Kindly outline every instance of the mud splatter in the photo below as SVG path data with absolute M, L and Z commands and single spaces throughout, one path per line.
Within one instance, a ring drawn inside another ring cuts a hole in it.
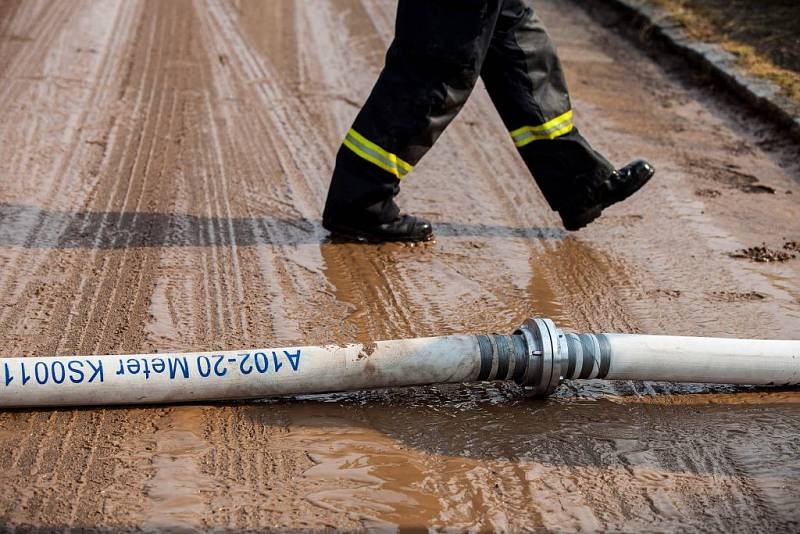
M 718 190 L 709 188 L 702 189 L 698 189 L 695 191 L 695 195 L 702 198 L 715 198 L 719 197 L 722 193 Z
M 756 262 L 783 262 L 795 258 L 796 255 L 782 250 L 772 249 L 763 244 L 764 245 L 751 247 L 738 250 L 729 254 L 732 258 L 744 258 Z
M 759 179 L 755 175 L 745 171 L 737 164 L 733 163 L 724 163 L 720 164 L 708 158 L 699 158 L 691 162 L 691 170 L 692 174 L 712 180 L 746 193 L 760 193 L 773 194 L 776 192 L 775 188 L 760 183 Z M 718 196 L 718 192 L 714 193 L 715 190 L 706 188 L 698 190 L 696 194 L 699 196 Z
M 363 345 L 361 350 L 359 351 L 358 358 L 359 359 L 365 358 L 371 356 L 377 348 L 377 343 L 373 342 L 369 343 Z
M 800 241 L 794 240 L 790 241 L 786 241 L 783 245 L 783 249 L 794 252 L 800 252 Z
M 749 302 L 760 301 L 766 298 L 766 295 L 756 291 L 741 292 L 733 291 L 716 291 L 707 293 L 709 300 L 719 302 Z

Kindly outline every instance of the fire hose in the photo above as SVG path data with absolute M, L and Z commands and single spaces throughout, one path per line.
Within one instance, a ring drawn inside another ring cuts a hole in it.
M 455 335 L 364 343 L 194 353 L 6 358 L 0 356 L 0 408 L 169 403 L 222 400 L 238 400 L 429 384 L 486 381 L 511 381 L 529 387 L 536 396 L 550 395 L 562 381 L 596 379 L 781 386 L 800 385 L 800 340 L 762 340 L 653 335 L 570 333 L 562 331 L 548 318 L 529 319 L 511 335 Z

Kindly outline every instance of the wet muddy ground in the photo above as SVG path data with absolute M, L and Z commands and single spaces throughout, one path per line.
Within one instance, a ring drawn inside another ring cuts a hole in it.
M 565 60 L 579 128 L 616 163 L 646 155 L 659 171 L 646 189 L 581 233 L 566 235 L 527 174 L 482 88 L 478 88 L 464 111 L 406 183 L 400 201 L 405 208 L 435 220 L 437 243 L 423 247 L 329 244 L 319 219 L 335 150 L 376 76 L 392 32 L 394 2 L 361 0 L 256 1 L 1 1 L 0 7 L 0 353 L 7 355 L 91 354 L 235 348 L 512 330 L 530 315 L 550 316 L 562 327 L 581 330 L 787 338 L 800 336 L 800 259 L 759 263 L 731 254 L 757 245 L 776 250 L 800 237 L 800 170 L 796 149 L 770 128 L 639 50 L 569 2 L 537 1 Z M 432 387 L 253 403 L 0 413 L 0 530 L 154 530 L 227 532 L 307 529 L 448 530 L 797 531 L 800 521 L 800 393 L 639 383 L 565 385 L 548 401 L 534 401 L 510 384 Z

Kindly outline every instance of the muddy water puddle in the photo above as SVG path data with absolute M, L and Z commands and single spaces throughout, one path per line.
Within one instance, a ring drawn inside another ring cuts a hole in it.
M 154 445 L 152 460 L 153 475 L 144 491 L 149 503 L 145 508 L 145 518 L 142 525 L 145 530 L 166 531 L 175 533 L 194 532 L 203 526 L 199 521 L 207 505 L 202 494 L 216 491 L 215 483 L 211 478 L 203 474 L 199 467 L 200 458 L 208 452 L 209 445 L 203 437 L 203 414 L 201 408 L 190 406 L 182 406 L 168 409 L 165 414 L 156 424 L 156 428 L 151 438 Z
M 505 329 L 512 332 L 527 316 L 539 315 L 564 321 L 565 315 L 562 304 L 541 269 L 536 255 L 531 251 L 536 241 L 475 237 L 458 239 L 445 237 L 426 247 L 410 247 L 399 245 L 370 246 L 349 244 L 322 244 L 320 250 L 324 264 L 323 273 L 332 295 L 343 308 L 342 323 L 331 333 L 339 337 L 350 335 L 352 340 L 372 340 L 382 337 L 413 337 Z M 503 268 L 477 260 L 479 254 L 486 254 L 503 248 Z M 464 261 L 472 255 L 477 259 L 473 262 Z
M 615 401 L 559 398 L 543 401 L 528 399 L 519 388 L 490 386 L 444 387 L 342 395 L 243 407 L 257 424 L 285 425 L 289 432 L 282 440 L 264 446 L 305 450 L 314 464 L 301 474 L 316 486 L 304 497 L 318 507 L 357 518 L 368 531 L 393 531 L 423 527 L 503 530 L 560 525 L 567 530 L 630 527 L 676 527 L 685 516 L 703 513 L 699 506 L 727 492 L 745 505 L 750 483 L 776 494 L 772 505 L 785 508 L 800 497 L 800 461 L 793 452 L 800 443 L 797 392 L 783 393 L 774 404 L 763 393 L 674 395 L 671 403 L 631 396 Z M 615 510 L 611 502 L 602 512 L 586 504 L 611 492 L 615 500 L 644 508 Z M 560 498 L 552 499 L 552 491 L 559 490 Z

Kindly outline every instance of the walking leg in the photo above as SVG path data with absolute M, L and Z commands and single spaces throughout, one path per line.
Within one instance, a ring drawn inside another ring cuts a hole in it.
M 394 199 L 399 191 L 400 182 L 432 146 L 466 101 L 476 82 L 491 39 L 501 0 L 399 0 L 395 38 L 388 51 L 384 69 L 339 150 L 323 216 L 323 225 L 333 232 L 380 239 L 400 239 L 417 240 L 430 238 L 430 224 L 414 217 L 402 217 Z
M 652 176 L 652 167 L 643 162 L 636 162 L 618 171 L 600 154 L 594 150 L 574 125 L 570 99 L 562 68 L 554 46 L 543 24 L 534 11 L 521 0 L 504 0 L 481 74 L 491 98 L 521 155 L 551 207 L 560 212 L 568 230 L 580 228 L 598 216 L 603 208 L 632 194 Z

